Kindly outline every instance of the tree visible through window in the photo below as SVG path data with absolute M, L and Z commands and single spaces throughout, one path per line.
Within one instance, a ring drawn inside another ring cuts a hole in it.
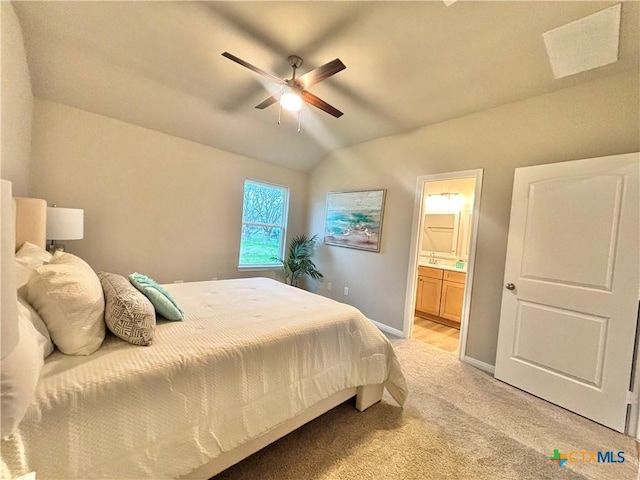
M 243 211 L 239 266 L 243 267 L 258 266 L 271 266 L 280 265 L 274 257 L 283 257 L 284 242 L 287 219 L 288 203 L 288 188 L 254 181 L 246 180 L 244 187 Z

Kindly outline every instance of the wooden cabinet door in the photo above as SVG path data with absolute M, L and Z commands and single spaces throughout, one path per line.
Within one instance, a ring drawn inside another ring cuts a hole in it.
M 442 280 L 428 277 L 422 275 L 418 277 L 418 288 L 416 304 L 416 310 L 438 316 L 440 308 L 440 303 L 442 288 Z
M 439 316 L 452 321 L 460 322 L 462 313 L 462 309 L 464 294 L 464 284 L 445 280 L 442 283 L 442 296 L 440 304 L 440 309 Z

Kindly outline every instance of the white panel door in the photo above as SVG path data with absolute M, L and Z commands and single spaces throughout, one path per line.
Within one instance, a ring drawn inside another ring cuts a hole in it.
M 624 431 L 638 310 L 640 274 L 640 153 L 622 155 L 516 169 L 514 183 L 509 233 L 495 376 L 499 379 L 616 430 Z

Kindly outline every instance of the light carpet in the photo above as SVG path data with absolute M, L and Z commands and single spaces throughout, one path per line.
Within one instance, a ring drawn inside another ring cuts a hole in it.
M 634 440 L 498 381 L 477 369 L 460 362 L 455 355 L 415 340 L 391 340 L 406 376 L 410 392 L 407 404 L 400 409 L 386 393 L 382 402 L 361 413 L 348 401 L 217 476 L 215 480 L 250 479 L 404 479 L 578 479 L 629 480 L 638 478 L 638 448 Z M 562 467 L 550 460 L 555 448 L 564 453 L 575 451 L 595 452 L 600 451 L 624 452 L 625 463 L 568 462 Z

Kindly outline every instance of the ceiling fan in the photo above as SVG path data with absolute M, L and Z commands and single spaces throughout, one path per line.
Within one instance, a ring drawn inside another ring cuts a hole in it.
M 314 85 L 347 68 L 338 58 L 296 78 L 296 70 L 303 64 L 303 59 L 297 55 L 288 56 L 288 62 L 293 70 L 292 78 L 285 80 L 279 78 L 225 51 L 223 56 L 255 72 L 269 80 L 281 86 L 280 94 L 270 96 L 254 108 L 263 109 L 279 101 L 282 108 L 292 111 L 300 111 L 303 101 L 338 118 L 344 114 L 306 89 Z

